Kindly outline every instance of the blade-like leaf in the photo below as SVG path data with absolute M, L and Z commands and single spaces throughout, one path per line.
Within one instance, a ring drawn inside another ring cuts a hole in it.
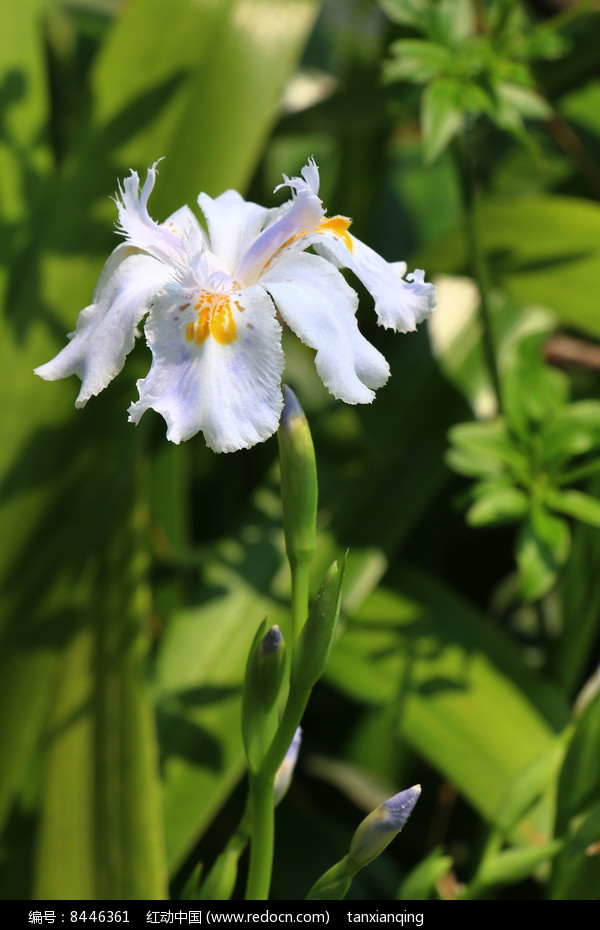
M 515 649 L 474 611 L 428 577 L 404 570 L 397 579 L 403 595 L 379 588 L 351 620 L 333 652 L 327 677 L 335 686 L 355 700 L 376 704 L 392 703 L 397 709 L 400 735 L 458 786 L 483 815 L 493 820 L 514 779 L 531 762 L 554 745 L 554 730 L 565 724 L 568 715 L 560 693 L 535 677 L 523 664 Z M 549 835 L 550 823 L 544 823 L 541 831 Z

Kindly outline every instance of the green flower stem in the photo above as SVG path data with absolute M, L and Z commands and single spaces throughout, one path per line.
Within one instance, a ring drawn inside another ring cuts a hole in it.
M 250 861 L 245 900 L 267 900 L 269 895 L 273 860 L 274 838 L 274 811 L 273 794 L 274 772 L 269 778 L 260 773 L 250 773 L 249 779 L 250 785 L 251 834 Z
M 273 857 L 274 831 L 274 813 L 273 790 L 275 775 L 285 756 L 300 722 L 311 692 L 291 687 L 285 709 L 278 730 L 259 772 L 249 773 L 250 789 L 251 835 L 250 865 L 246 890 L 246 900 L 267 900 L 269 894 Z
M 455 141 L 454 151 L 460 182 L 469 261 L 479 292 L 479 310 L 482 323 L 482 336 L 484 357 L 497 402 L 498 412 L 502 412 L 502 393 L 491 320 L 489 271 L 485 254 L 482 248 L 475 218 L 475 206 L 476 194 L 473 170 L 465 140 L 460 138 Z
M 284 712 L 272 743 L 268 751 L 261 769 L 263 776 L 269 778 L 273 781 L 274 777 L 286 754 L 295 734 L 297 728 L 300 724 L 306 706 L 310 697 L 311 691 L 297 688 L 291 685 Z
M 309 592 L 310 560 L 290 559 L 291 579 L 292 589 L 291 596 L 292 652 L 308 615 Z

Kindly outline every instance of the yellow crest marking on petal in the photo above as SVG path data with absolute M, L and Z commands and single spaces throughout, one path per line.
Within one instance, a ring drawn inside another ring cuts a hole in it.
M 227 296 L 203 291 L 194 307 L 198 312 L 196 321 L 190 321 L 187 325 L 185 334 L 188 341 L 201 345 L 209 335 L 219 344 L 226 345 L 234 341 L 237 336 L 237 329 L 235 320 L 233 316 L 230 300 Z M 234 299 L 233 305 L 242 312 L 243 308 L 238 301 Z
M 352 222 L 349 218 L 338 215 L 330 218 L 325 217 L 321 220 L 315 232 L 330 232 L 339 237 L 342 238 L 348 250 L 352 253 L 353 249 L 352 239 L 348 231 L 348 229 Z
M 280 245 L 268 259 L 263 266 L 261 270 L 261 276 L 265 272 L 269 265 L 276 259 L 289 247 L 294 243 L 303 239 L 313 233 L 319 233 L 330 232 L 337 236 L 343 240 L 350 253 L 353 251 L 353 244 L 348 229 L 352 222 L 349 218 L 339 215 L 329 218 L 324 216 L 315 229 L 297 233 L 290 237 Z

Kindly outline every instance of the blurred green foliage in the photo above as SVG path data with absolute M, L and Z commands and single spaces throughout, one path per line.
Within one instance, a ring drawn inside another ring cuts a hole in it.
M 325 205 L 353 218 L 353 231 L 390 260 L 404 258 L 438 279 L 439 306 L 430 328 L 405 337 L 377 329 L 361 293 L 360 327 L 389 360 L 393 376 L 369 408 L 347 407 L 328 396 L 315 374 L 311 351 L 286 333 L 286 374 L 310 420 L 319 471 L 319 538 L 312 574 L 314 592 L 328 565 L 350 547 L 338 635 L 325 676 L 305 714 L 303 747 L 294 782 L 279 811 L 273 896 L 297 899 L 344 853 L 359 817 L 406 785 L 421 782 L 424 794 L 400 839 L 356 878 L 352 896 L 403 900 L 433 897 L 599 898 L 600 832 L 598 657 L 600 614 L 598 466 L 600 390 L 595 340 L 599 337 L 600 224 L 599 5 L 456 0 L 171 0 L 26 0 L 3 10 L 0 37 L 1 368 L 3 425 L 0 452 L 1 552 L 0 748 L 1 894 L 6 898 L 145 898 L 184 895 L 200 861 L 209 867 L 234 832 L 245 798 L 240 699 L 248 649 L 264 617 L 288 634 L 288 588 L 274 440 L 236 455 L 214 456 L 198 436 L 179 448 L 166 443 L 163 422 L 150 414 L 134 429 L 124 414 L 148 359 L 141 343 L 120 378 L 82 411 L 74 411 L 75 383 L 43 383 L 31 370 L 54 355 L 89 298 L 113 238 L 115 181 L 165 155 L 150 211 L 159 220 L 203 190 L 215 195 L 230 186 L 267 205 L 283 172 L 296 174 L 312 153 L 320 167 Z M 488 269 L 491 326 L 503 390 L 503 410 L 493 408 L 452 140 L 466 137 L 475 196 L 474 217 Z M 557 330 L 580 347 L 556 368 L 546 362 Z

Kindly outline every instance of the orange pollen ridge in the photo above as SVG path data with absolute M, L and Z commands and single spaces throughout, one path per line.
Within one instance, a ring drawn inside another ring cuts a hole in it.
M 330 232 L 344 240 L 343 241 L 348 249 L 352 254 L 353 249 L 353 245 L 351 237 L 348 231 L 352 221 L 349 218 L 339 215 L 329 218 L 324 216 L 315 231 L 319 233 L 326 232 Z
M 188 341 L 200 345 L 204 342 L 209 335 L 220 345 L 226 345 L 236 340 L 237 331 L 236 323 L 232 311 L 232 305 L 240 311 L 244 310 L 238 300 L 232 300 L 226 295 L 203 291 L 200 295 L 194 307 L 197 312 L 197 320 L 188 322 L 185 334 Z

